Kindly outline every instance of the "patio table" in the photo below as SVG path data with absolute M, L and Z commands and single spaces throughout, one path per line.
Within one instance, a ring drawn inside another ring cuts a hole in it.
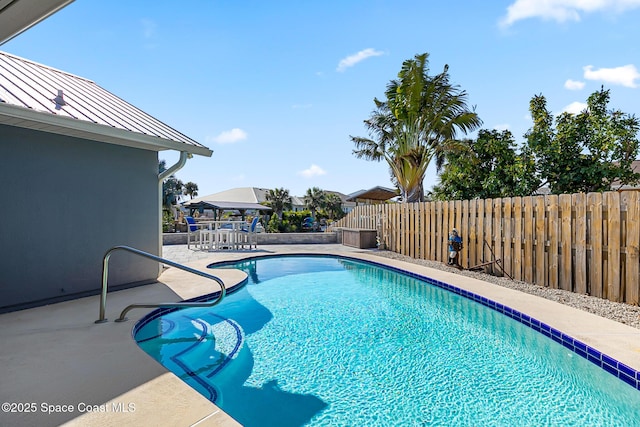
M 242 243 L 240 237 L 241 230 L 247 226 L 246 221 L 208 221 L 200 223 L 208 227 L 201 232 L 201 247 L 206 247 L 210 250 L 217 249 L 226 249 L 230 250 L 235 249 Z

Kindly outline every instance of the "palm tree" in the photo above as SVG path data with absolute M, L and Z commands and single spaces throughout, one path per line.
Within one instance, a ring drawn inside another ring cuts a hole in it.
M 326 195 L 325 202 L 323 208 L 329 219 L 333 220 L 342 218 L 345 214 L 342 208 L 342 204 L 343 202 L 339 195 L 333 193 L 329 193 Z
M 389 165 L 392 177 L 400 189 L 404 202 L 424 201 L 424 176 L 431 161 L 435 158 L 437 170 L 442 167 L 446 152 L 458 144 L 457 139 L 458 133 L 466 133 L 479 127 L 482 122 L 474 111 L 469 110 L 466 103 L 467 94 L 449 82 L 448 66 L 445 66 L 443 72 L 433 77 L 428 75 L 428 54 L 424 53 L 404 62 L 397 79 L 390 82 L 385 92 L 386 101 L 374 100 L 376 107 L 370 118 L 364 121 L 371 138 L 350 137 L 356 147 L 353 152 L 356 157 L 376 161 L 385 160 Z
M 312 188 L 308 189 L 304 197 L 305 201 L 305 207 L 311 211 L 311 216 L 315 219 L 317 210 L 325 205 L 326 195 L 324 191 L 317 187 Z
M 268 190 L 266 194 L 267 205 L 271 207 L 277 215 L 280 220 L 282 220 L 282 215 L 284 210 L 290 210 L 292 207 L 292 200 L 289 193 L 289 190 L 282 188 L 277 188 L 272 190 Z
M 198 185 L 195 183 L 191 182 L 187 182 L 184 186 L 184 194 L 189 196 L 191 200 L 192 199 L 196 196 L 198 195 Z
M 171 175 L 163 181 L 162 188 L 162 204 L 164 209 L 171 211 L 172 207 L 176 204 L 180 195 L 183 194 L 184 185 L 181 180 L 177 179 L 174 175 Z M 159 172 L 161 173 L 166 170 L 166 163 L 163 159 L 159 163 Z

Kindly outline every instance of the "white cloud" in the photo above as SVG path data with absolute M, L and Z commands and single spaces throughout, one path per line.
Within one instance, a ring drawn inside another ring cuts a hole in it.
M 248 135 L 246 132 L 241 129 L 237 128 L 233 128 L 233 129 L 223 132 L 216 136 L 211 138 L 207 138 L 208 140 L 222 144 L 228 144 L 235 143 L 239 141 L 247 139 Z
M 307 169 L 299 172 L 299 176 L 300 175 L 306 178 L 311 178 L 317 176 L 325 175 L 326 173 L 327 172 L 320 167 L 314 164 L 313 164 Z
M 562 109 L 561 113 L 579 114 L 586 109 L 587 109 L 588 105 L 585 103 L 577 102 L 573 102 Z
M 143 34 L 144 38 L 149 39 L 154 37 L 156 33 L 157 25 L 155 21 L 148 19 L 145 18 L 141 20 L 141 21 L 143 32 Z
M 370 57 L 383 55 L 383 51 L 378 51 L 372 48 L 367 48 L 355 54 L 349 56 L 341 60 L 338 65 L 336 71 L 340 72 L 344 72 L 347 68 L 351 67 L 364 60 Z
M 569 90 L 580 90 L 584 88 L 585 84 L 585 82 L 577 81 L 570 79 L 569 79 L 564 83 L 564 87 Z
M 510 125 L 505 123 L 503 124 L 498 124 L 493 127 L 495 130 L 502 131 L 508 130 L 510 129 Z
M 553 20 L 560 23 L 568 21 L 579 21 L 581 18 L 581 14 L 600 11 L 604 11 L 618 13 L 635 8 L 640 7 L 640 0 L 517 0 L 508 7 L 506 16 L 501 19 L 500 26 L 507 27 L 520 20 L 537 17 L 546 20 Z
M 613 68 L 601 68 L 596 70 L 590 65 L 583 67 L 584 73 L 584 78 L 590 80 L 600 80 L 608 83 L 622 85 L 622 86 L 634 88 L 638 86 L 634 80 L 640 79 L 640 74 L 634 65 L 630 64 L 624 66 Z

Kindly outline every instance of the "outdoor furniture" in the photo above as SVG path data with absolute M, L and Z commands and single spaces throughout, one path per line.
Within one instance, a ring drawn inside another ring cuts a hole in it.
M 185 219 L 187 223 L 187 245 L 189 249 L 192 243 L 193 244 L 198 247 L 202 247 L 202 228 L 201 224 L 196 223 L 195 219 L 190 216 L 186 216 Z
M 248 227 L 244 227 L 239 230 L 237 235 L 238 239 L 238 245 L 244 248 L 244 244 L 248 244 L 249 248 L 256 247 L 257 249 L 256 227 L 259 221 L 259 217 L 254 217 L 251 223 Z
M 235 249 L 237 245 L 236 238 L 236 233 L 234 229 L 230 228 L 219 228 L 213 233 L 215 241 L 211 243 L 215 245 L 215 249 Z
M 375 248 L 377 244 L 376 238 L 378 233 L 376 229 L 358 229 L 346 228 L 342 230 L 342 244 L 346 246 L 356 247 L 361 249 L 370 248 Z
M 242 221 L 209 221 L 199 223 L 199 225 L 203 227 L 201 231 L 201 247 L 210 250 L 230 250 L 237 249 L 239 245 L 239 234 L 242 226 L 246 226 L 246 222 Z

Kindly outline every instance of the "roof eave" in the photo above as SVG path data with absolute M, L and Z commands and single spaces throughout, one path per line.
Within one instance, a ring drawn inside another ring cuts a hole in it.
M 213 154 L 212 150 L 200 145 L 193 145 L 181 142 L 143 134 L 62 116 L 58 116 L 11 105 L 0 103 L 0 124 L 3 124 L 52 133 L 118 145 L 154 151 L 174 150 L 209 157 Z
M 27 1 L 23 0 L 19 1 L 4 2 L 0 19 L 0 45 L 1 45 L 50 16 L 74 1 L 75 0 L 33 0 Z

